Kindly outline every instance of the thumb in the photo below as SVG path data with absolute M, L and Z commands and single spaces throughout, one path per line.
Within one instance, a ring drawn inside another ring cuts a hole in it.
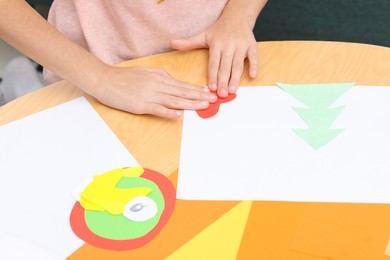
M 208 46 L 206 42 L 205 35 L 204 33 L 201 33 L 195 36 L 183 39 L 175 39 L 170 41 L 170 46 L 174 49 L 176 49 L 182 51 L 186 51 L 194 49 L 207 48 L 208 48 Z

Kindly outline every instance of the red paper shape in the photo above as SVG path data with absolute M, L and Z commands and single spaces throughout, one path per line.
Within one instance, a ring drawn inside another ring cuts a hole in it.
M 217 99 L 215 103 L 210 103 L 209 107 L 205 109 L 197 110 L 196 111 L 201 118 L 209 118 L 217 114 L 219 110 L 220 104 L 228 102 L 236 98 L 236 94 L 228 94 L 228 96 L 224 98 L 217 96 Z M 217 93 L 215 92 L 211 92 L 214 93 L 217 95 Z
M 168 178 L 161 174 L 152 170 L 144 168 L 144 172 L 141 177 L 153 181 L 159 188 L 164 197 L 165 205 L 164 211 L 162 213 L 159 221 L 155 227 L 150 232 L 143 236 L 138 238 L 125 240 L 114 240 L 105 238 L 98 236 L 89 230 L 84 217 L 84 208 L 82 208 L 79 202 L 76 202 L 72 210 L 70 217 L 70 224 L 73 231 L 80 239 L 93 246 L 109 250 L 120 251 L 133 249 L 144 245 L 157 235 L 162 228 L 163 228 L 170 218 L 174 210 L 176 201 L 176 191 L 173 185 Z

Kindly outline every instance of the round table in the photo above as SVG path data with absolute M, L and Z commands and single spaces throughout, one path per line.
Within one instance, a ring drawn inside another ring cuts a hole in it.
M 354 82 L 358 85 L 390 85 L 390 48 L 361 44 L 337 42 L 307 41 L 258 42 L 259 54 L 259 75 L 254 79 L 250 79 L 246 72 L 242 75 L 241 86 L 275 85 L 275 82 L 293 83 L 323 83 Z M 121 141 L 143 167 L 155 170 L 167 176 L 175 183 L 179 161 L 182 120 L 173 121 L 145 115 L 135 115 L 113 109 L 101 104 L 66 81 L 61 81 L 38 90 L 15 100 L 0 108 L 0 125 L 4 124 L 84 95 Z M 242 259 L 322 259 L 313 256 L 302 258 L 302 254 L 290 250 L 290 243 L 303 212 L 308 207 L 322 207 L 324 211 L 329 204 L 308 203 L 263 202 L 257 201 L 252 209 L 258 222 L 243 238 L 237 258 Z M 150 243 L 136 250 L 115 252 L 98 249 L 86 244 L 73 254 L 69 259 L 163 259 L 179 248 L 183 241 L 188 241 L 199 232 L 185 226 L 189 222 L 194 210 L 209 207 L 215 208 L 214 212 L 215 216 L 209 216 L 208 221 L 216 220 L 218 216 L 235 206 L 238 202 L 194 202 L 178 200 L 174 214 L 165 229 Z M 164 67 L 174 78 L 200 85 L 206 85 L 208 52 L 204 50 L 195 50 L 188 52 L 172 52 L 138 59 L 122 63 L 118 66 Z M 350 207 L 389 212 L 390 205 L 356 205 L 344 204 L 346 208 Z M 181 240 L 175 239 L 175 231 Z M 374 257 L 377 252 L 371 252 Z M 184 237 L 180 233 L 187 233 Z

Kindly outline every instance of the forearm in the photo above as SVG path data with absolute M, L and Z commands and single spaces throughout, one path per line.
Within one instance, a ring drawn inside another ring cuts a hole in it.
M 253 29 L 258 16 L 264 7 L 268 0 L 229 0 L 221 15 L 220 20 L 222 20 L 228 24 L 234 24 L 234 25 L 238 24 L 246 26 L 252 30 Z
M 94 56 L 67 38 L 53 27 L 34 10 L 23 0 L 0 0 L 0 37 L 24 54 L 55 73 L 61 77 L 71 82 L 83 90 L 92 95 L 96 95 L 98 89 L 96 89 L 98 77 L 108 66 L 99 60 Z

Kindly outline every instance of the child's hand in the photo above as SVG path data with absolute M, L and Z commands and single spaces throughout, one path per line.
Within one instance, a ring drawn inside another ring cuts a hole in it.
M 258 49 L 256 41 L 251 28 L 240 22 L 225 19 L 218 21 L 206 31 L 188 39 L 172 40 L 171 47 L 180 50 L 189 50 L 199 48 L 209 48 L 208 84 L 211 90 L 217 90 L 219 97 L 226 97 L 229 93 L 234 94 L 239 86 L 244 66 L 244 61 L 247 57 L 249 61 L 249 75 L 253 78 L 257 76 L 258 70 Z
M 174 79 L 164 69 L 154 69 L 139 67 L 109 67 L 101 76 L 96 92 L 92 94 L 101 102 L 109 106 L 122 110 L 136 114 L 149 114 L 171 119 L 175 119 L 180 117 L 182 113 L 180 110 L 186 109 L 190 110 L 203 109 L 208 107 L 210 102 L 214 102 L 217 98 L 215 94 L 210 93 L 208 87 L 202 87 L 179 81 Z

